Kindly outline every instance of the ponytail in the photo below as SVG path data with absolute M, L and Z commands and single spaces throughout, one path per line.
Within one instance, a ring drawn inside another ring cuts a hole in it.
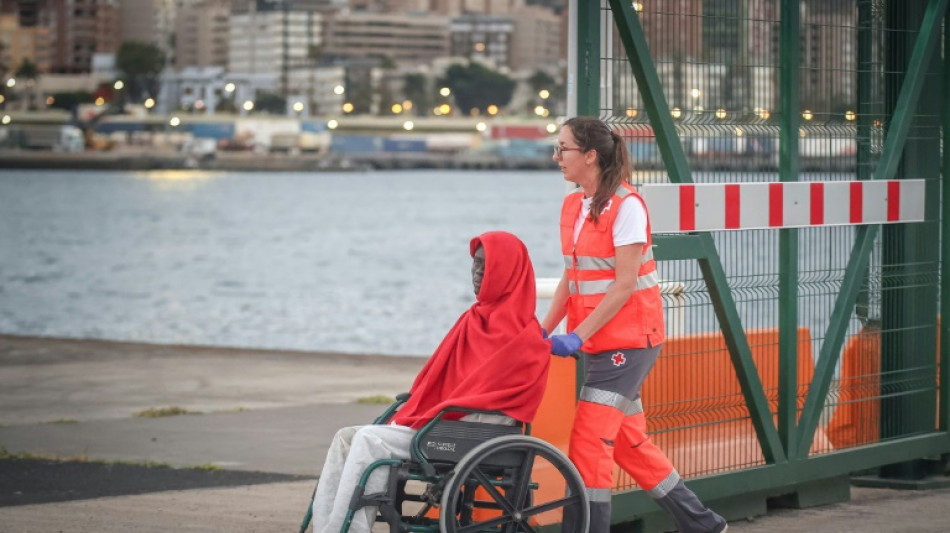
M 623 140 L 618 134 L 611 130 L 609 133 L 612 144 L 611 150 L 602 153 L 598 150 L 598 162 L 601 168 L 601 178 L 591 204 L 590 218 L 592 222 L 597 223 L 600 214 L 622 183 L 631 183 L 631 174 L 628 154 Z

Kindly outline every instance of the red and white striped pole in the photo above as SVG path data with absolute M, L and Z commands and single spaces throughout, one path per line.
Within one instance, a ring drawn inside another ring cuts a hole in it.
M 686 184 L 643 184 L 639 191 L 648 205 L 653 233 L 673 233 L 749 229 L 764 229 L 920 222 L 924 220 L 924 179 L 901 180 L 746 183 Z

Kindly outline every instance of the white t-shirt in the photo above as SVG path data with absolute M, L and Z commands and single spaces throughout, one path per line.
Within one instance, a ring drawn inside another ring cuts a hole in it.
M 620 209 L 612 229 L 614 245 L 616 247 L 636 243 L 645 244 L 647 240 L 647 215 L 643 204 L 633 196 L 629 194 L 621 203 Z M 582 208 L 574 227 L 573 240 L 575 244 L 581 229 L 589 214 L 592 197 L 585 197 L 582 201 Z M 612 198 L 606 206 L 605 210 L 612 208 Z

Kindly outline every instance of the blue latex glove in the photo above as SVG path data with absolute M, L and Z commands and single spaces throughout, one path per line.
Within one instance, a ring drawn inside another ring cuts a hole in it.
M 544 339 L 548 339 L 548 332 L 545 328 L 541 328 L 542 334 L 542 338 Z
M 551 353 L 555 355 L 565 357 L 572 356 L 576 351 L 580 349 L 583 343 L 581 339 L 577 334 L 572 332 L 573 333 L 553 335 L 549 337 L 551 344 Z

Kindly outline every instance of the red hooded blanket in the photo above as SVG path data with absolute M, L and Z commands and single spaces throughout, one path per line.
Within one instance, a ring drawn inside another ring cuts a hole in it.
M 476 301 L 458 320 L 415 379 L 410 391 L 411 397 L 392 419 L 394 423 L 418 429 L 448 406 L 501 411 L 519 421 L 530 422 L 536 413 L 544 391 L 550 359 L 550 341 L 543 340 L 540 325 L 535 315 L 536 295 L 534 272 L 526 247 L 516 236 L 505 232 L 488 232 L 471 240 L 470 249 L 472 256 L 480 244 L 485 250 L 485 271 Z

